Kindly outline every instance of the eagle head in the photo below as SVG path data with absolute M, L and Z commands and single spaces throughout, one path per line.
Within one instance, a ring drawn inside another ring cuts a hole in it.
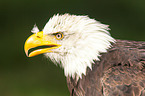
M 65 76 L 75 78 L 82 78 L 82 74 L 86 75 L 86 70 L 88 66 L 91 70 L 92 69 L 92 65 L 94 62 L 94 60 L 99 60 L 100 53 L 104 53 L 108 51 L 106 50 L 111 47 L 111 43 L 114 43 L 115 41 L 110 35 L 108 31 L 109 30 L 108 25 L 101 24 L 101 23 L 93 19 L 91 19 L 87 16 L 81 16 L 66 14 L 61 15 L 57 14 L 58 15 L 55 15 L 51 18 L 49 20 L 42 31 L 38 32 L 39 30 L 35 25 L 32 31 L 34 34 L 31 35 L 26 41 L 24 47 L 25 52 L 28 57 L 36 56 L 36 55 L 44 53 L 45 56 L 50 58 L 55 64 L 59 64 L 64 70 Z

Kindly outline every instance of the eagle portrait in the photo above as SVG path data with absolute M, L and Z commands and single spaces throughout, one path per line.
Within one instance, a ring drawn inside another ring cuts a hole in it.
M 64 73 L 67 79 L 67 85 L 71 96 L 145 96 L 145 42 L 141 41 L 136 41 L 124 40 L 114 39 L 110 34 L 108 30 L 110 30 L 108 25 L 103 24 L 96 20 L 92 19 L 87 16 L 78 15 L 62 14 L 62 15 L 58 14 L 50 18 L 41 32 L 35 24 L 34 28 L 32 30 L 33 34 L 26 40 L 24 47 L 25 52 L 28 57 L 32 57 L 41 54 L 45 54 L 46 58 L 50 58 L 55 64 L 59 64 L 61 68 L 64 68 Z

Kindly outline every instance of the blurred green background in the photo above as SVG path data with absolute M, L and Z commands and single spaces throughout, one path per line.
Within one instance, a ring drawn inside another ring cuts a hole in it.
M 0 0 L 0 42 L 1 40 L 0 47 L 0 96 L 69 96 L 69 92 L 67 88 L 66 81 L 63 71 L 60 67 L 58 67 L 48 60 L 41 55 L 31 58 L 26 57 L 23 47 L 25 41 L 28 36 L 33 33 L 30 32 L 36 22 L 39 29 L 43 29 L 44 25 L 45 25 L 49 18 L 53 16 L 53 14 L 62 13 L 67 13 L 83 15 L 87 15 L 90 17 L 102 22 L 102 23 L 110 25 L 111 30 L 110 32 L 114 38 L 145 41 L 145 0 Z

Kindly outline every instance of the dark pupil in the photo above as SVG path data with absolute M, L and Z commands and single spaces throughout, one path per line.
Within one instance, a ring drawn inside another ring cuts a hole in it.
M 57 34 L 57 37 L 60 38 L 61 38 L 61 34 Z

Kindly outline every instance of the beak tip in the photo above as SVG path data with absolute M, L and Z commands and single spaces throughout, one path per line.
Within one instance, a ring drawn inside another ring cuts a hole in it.
M 29 57 L 28 53 L 29 52 L 25 50 L 25 53 L 27 57 Z
M 26 56 L 29 57 L 29 56 L 26 52 Z

